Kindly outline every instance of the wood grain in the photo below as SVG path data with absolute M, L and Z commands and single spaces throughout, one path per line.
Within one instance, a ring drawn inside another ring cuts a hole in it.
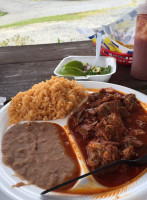
M 0 48 L 0 64 L 5 64 L 20 63 L 24 63 L 42 61 L 47 61 L 63 59 L 63 58 L 68 56 L 71 55 L 95 55 L 95 48 L 94 44 L 90 41 L 84 41 L 80 42 L 75 42 L 55 44 L 34 45 L 20 46 L 8 47 L 4 47 Z
M 13 47 L 1 47 L 0 50 L 0 96 L 8 97 L 6 98 L 9 99 L 14 96 L 20 91 L 24 91 L 29 89 L 35 84 L 45 80 L 50 79 L 53 74 L 54 70 L 59 63 L 64 57 L 72 55 L 95 55 L 95 47 L 91 41 L 83 41 L 81 42 L 75 42 L 56 44 L 34 45 L 27 46 Z M 139 91 L 147 95 L 147 81 L 141 81 L 134 79 L 130 76 L 130 72 L 131 66 L 119 65 L 118 63 L 116 73 L 112 76 L 109 82 L 116 84 L 122 85 Z
M 12 64 L 0 65 L 0 96 L 8 97 L 6 98 L 9 99 L 17 94 L 18 92 L 27 90 L 33 86 L 33 85 L 42 81 L 45 81 L 46 79 L 50 79 L 56 66 L 57 66 L 60 61 L 61 60 L 58 60 L 54 61 L 36 62 L 26 63 L 16 64 Z

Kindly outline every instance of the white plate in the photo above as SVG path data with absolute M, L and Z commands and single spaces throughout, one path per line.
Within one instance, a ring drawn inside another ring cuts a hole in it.
M 40 196 L 40 194 L 43 190 L 35 186 L 31 185 L 18 188 L 12 188 L 11 186 L 21 181 L 18 177 L 14 176 L 14 171 L 8 167 L 5 166 L 2 162 L 2 157 L 0 152 L 0 186 L 1 190 L 7 194 L 7 195 L 16 200 L 23 200 L 21 199 L 28 200 L 50 199 L 52 200 L 56 199 L 69 200 L 73 199 L 78 200 L 85 200 L 96 199 L 107 200 L 105 199 L 113 200 L 117 199 L 122 200 L 146 200 L 147 198 L 147 173 L 145 173 L 138 179 L 130 184 L 120 188 L 120 189 L 110 192 L 98 195 L 99 194 L 93 195 L 80 195 L 62 194 L 53 192 L 44 196 Z M 147 96 L 141 93 L 126 87 L 108 83 L 89 81 L 91 82 L 83 81 L 79 81 L 79 83 L 83 84 L 84 87 L 89 88 L 97 88 L 95 89 L 101 88 L 112 87 L 117 90 L 121 91 L 125 93 L 134 93 L 138 99 L 145 103 L 147 103 Z M 8 108 L 9 104 L 5 105 L 0 111 L 0 149 L 3 135 L 6 130 L 7 130 L 8 126 Z M 86 179 L 80 180 L 81 181 L 77 182 L 73 189 L 73 190 L 80 187 L 83 187 L 84 184 L 89 184 L 90 179 Z M 67 118 L 63 119 L 55 120 L 53 122 L 59 123 L 62 127 L 66 122 Z M 91 187 L 103 187 L 96 182 L 95 183 L 93 178 L 90 178 L 94 182 L 88 186 L 94 185 Z M 82 159 L 80 159 L 80 164 L 82 168 Z M 83 174 L 85 169 L 83 169 L 82 172 Z
M 110 78 L 116 71 L 116 59 L 112 57 L 105 56 L 101 56 L 99 57 L 99 61 L 98 65 L 106 68 L 109 64 L 111 67 L 111 73 L 103 75 L 97 75 L 81 76 L 68 76 L 60 75 L 59 73 L 62 67 L 67 63 L 71 61 L 76 60 L 81 61 L 83 63 L 87 63 L 93 66 L 95 62 L 95 56 L 69 56 L 65 58 L 58 64 L 59 65 L 55 68 L 54 73 L 54 74 L 58 76 L 62 76 L 67 78 L 68 77 L 69 79 L 74 78 L 76 80 L 80 80 L 95 81 L 108 82 Z

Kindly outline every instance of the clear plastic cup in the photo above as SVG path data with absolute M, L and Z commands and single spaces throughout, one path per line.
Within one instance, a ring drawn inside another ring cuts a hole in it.
M 134 47 L 133 58 L 131 70 L 131 76 L 137 79 L 143 80 L 147 80 L 147 3 L 140 5 L 138 9 L 137 21 L 136 26 L 135 38 Z

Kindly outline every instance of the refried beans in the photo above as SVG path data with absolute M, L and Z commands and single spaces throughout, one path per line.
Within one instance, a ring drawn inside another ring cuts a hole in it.
M 64 129 L 60 126 L 58 124 L 46 122 L 38 123 L 32 122 L 30 123 L 18 124 L 13 126 L 4 134 L 2 143 L 2 147 L 3 161 L 6 165 L 10 167 L 23 178 L 29 181 L 29 183 L 34 184 L 42 188 L 46 189 L 62 183 L 79 175 L 80 169 L 77 159 L 73 150 L 69 142 L 66 134 Z

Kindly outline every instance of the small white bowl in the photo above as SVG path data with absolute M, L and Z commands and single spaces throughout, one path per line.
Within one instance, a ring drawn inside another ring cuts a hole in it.
M 98 65 L 106 68 L 109 64 L 111 67 L 111 73 L 104 75 L 96 75 L 80 76 L 68 76 L 59 74 L 61 68 L 67 63 L 71 61 L 76 60 L 80 61 L 84 63 L 88 63 L 89 65 L 93 66 L 95 62 L 95 56 L 68 56 L 70 57 L 65 57 L 58 65 L 55 69 L 54 72 L 54 74 L 60 77 L 62 77 L 62 76 L 70 79 L 81 80 L 97 81 L 104 82 L 108 82 L 112 74 L 114 74 L 116 71 L 116 59 L 112 57 L 100 56 Z

